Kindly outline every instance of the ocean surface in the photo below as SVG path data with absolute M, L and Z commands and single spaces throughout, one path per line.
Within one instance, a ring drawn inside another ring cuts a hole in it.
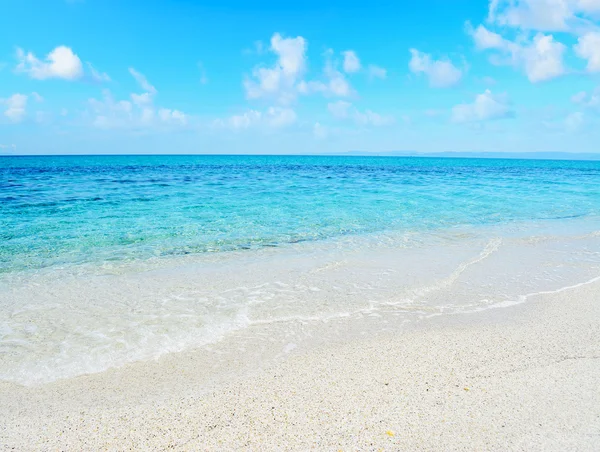
M 159 357 L 164 354 L 205 347 L 245 335 L 255 342 L 267 336 L 286 352 L 304 343 L 312 335 L 311 325 L 330 323 L 335 334 L 342 334 L 336 319 L 351 319 L 370 328 L 401 328 L 402 324 L 427 316 L 481 310 L 525 301 L 532 294 L 578 285 L 600 276 L 600 162 L 429 158 L 272 156 L 77 156 L 69 157 L 0 157 L 0 380 L 22 384 L 39 384 Z

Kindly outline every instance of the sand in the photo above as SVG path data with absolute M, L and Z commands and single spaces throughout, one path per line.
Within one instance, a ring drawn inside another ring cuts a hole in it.
M 30 388 L 7 385 L 0 386 L 0 448 L 11 450 L 340 450 L 600 450 L 600 281 L 557 293 L 534 296 L 521 305 L 470 314 L 431 318 L 420 323 L 419 328 L 322 346 L 306 352 L 290 353 L 286 359 L 258 372 L 246 372 L 207 391 L 195 355 L 173 355 L 169 359 Z

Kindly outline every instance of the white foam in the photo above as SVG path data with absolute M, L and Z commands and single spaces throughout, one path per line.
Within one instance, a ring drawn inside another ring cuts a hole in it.
M 396 326 L 422 317 L 512 306 L 534 296 L 567 290 L 597 281 L 600 269 L 599 236 L 592 234 L 553 237 L 546 234 L 543 240 L 530 240 L 535 234 L 513 237 L 496 228 L 492 231 L 477 230 L 406 240 L 359 238 L 279 249 L 137 262 L 107 266 L 71 267 L 22 276 L 5 276 L 0 285 L 0 379 L 21 384 L 38 384 L 95 372 L 137 361 L 155 359 L 165 354 L 213 344 L 238 333 L 262 331 L 266 341 L 275 337 L 267 331 L 277 331 L 284 340 L 279 349 L 287 353 L 318 325 L 333 328 L 349 319 L 361 319 L 387 328 L 392 315 Z

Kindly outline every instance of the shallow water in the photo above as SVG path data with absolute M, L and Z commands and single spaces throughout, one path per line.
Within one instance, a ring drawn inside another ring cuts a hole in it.
M 215 343 L 236 333 L 260 330 L 266 344 L 276 336 L 292 347 L 311 336 L 311 327 L 342 318 L 367 319 L 372 328 L 384 328 L 390 316 L 411 322 L 427 316 L 472 311 L 523 302 L 528 294 L 562 289 L 600 275 L 600 162 L 388 158 L 292 157 L 127 156 L 117 157 L 0 158 L 0 379 L 24 384 L 43 383 Z M 332 327 L 332 336 L 345 333 Z

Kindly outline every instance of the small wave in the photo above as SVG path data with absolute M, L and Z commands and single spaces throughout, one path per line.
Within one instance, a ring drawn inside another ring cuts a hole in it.
M 481 252 L 476 258 L 460 264 L 449 276 L 429 286 L 415 290 L 411 293 L 416 297 L 422 297 L 432 292 L 446 289 L 454 284 L 463 273 L 470 267 L 484 260 L 499 250 L 502 240 L 501 238 L 494 238 L 489 241 Z

